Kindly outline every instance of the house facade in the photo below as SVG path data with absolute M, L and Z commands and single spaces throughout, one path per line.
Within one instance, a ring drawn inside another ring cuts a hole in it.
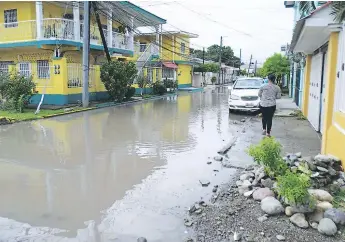
M 22 2 L 9 1 L 0 3 L 0 12 L 3 16 L 0 20 L 0 72 L 7 73 L 14 71 L 26 76 L 32 76 L 35 83 L 37 94 L 32 97 L 31 102 L 38 103 L 44 93 L 44 104 L 63 105 L 77 102 L 81 100 L 82 86 L 82 69 L 83 23 L 83 2 L 26 1 Z M 142 70 L 139 57 L 143 55 L 140 51 L 140 47 L 134 38 L 136 29 L 142 27 L 150 27 L 156 29 L 156 34 L 159 35 L 158 31 L 167 21 L 127 1 L 111 2 L 111 6 L 101 2 L 104 12 L 100 13 L 100 18 L 107 45 L 112 58 L 116 59 L 120 58 L 133 60 L 137 62 L 138 71 Z M 90 100 L 107 98 L 107 93 L 100 79 L 100 65 L 106 61 L 103 46 L 95 17 L 91 14 L 90 27 L 90 73 L 89 84 Z M 148 58 L 159 57 L 158 47 L 162 44 L 159 40 L 151 51 L 143 51 Z
M 303 113 L 308 119 L 316 131 L 321 133 L 322 137 L 322 142 L 321 153 L 328 154 L 340 158 L 345 166 L 345 151 L 344 147 L 345 139 L 345 68 L 345 27 L 344 23 L 336 23 L 331 15 L 331 7 L 329 2 L 319 7 L 310 14 L 297 21 L 294 32 L 291 44 L 291 50 L 295 53 L 302 53 L 306 55 L 306 59 L 304 67 L 304 73 L 302 95 L 302 103 L 301 108 Z
M 144 72 L 151 81 L 163 81 L 167 79 L 172 80 L 177 82 L 178 88 L 192 87 L 193 73 L 193 66 L 194 62 L 191 60 L 190 53 L 190 39 L 199 37 L 197 35 L 183 31 L 165 31 L 160 33 L 162 44 L 159 48 L 159 59 L 156 55 L 149 59 L 143 60 L 144 64 Z M 143 33 L 135 36 L 135 40 L 139 45 L 141 51 L 154 48 L 155 45 L 153 44 L 158 37 L 157 37 L 156 33 Z

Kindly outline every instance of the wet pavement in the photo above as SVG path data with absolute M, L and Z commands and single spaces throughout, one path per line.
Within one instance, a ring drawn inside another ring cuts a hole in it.
M 250 136 L 250 130 L 246 130 L 240 121 L 244 115 L 229 115 L 227 104 L 228 90 L 225 86 L 214 90 L 210 89 L 197 93 L 182 93 L 178 96 L 126 106 L 106 108 L 49 119 L 0 127 L 0 214 L 0 241 L 81 241 L 133 241 L 142 236 L 147 238 L 149 242 L 157 241 L 174 242 L 181 241 L 189 235 L 183 223 L 183 219 L 189 206 L 196 201 L 209 198 L 212 194 L 213 185 L 218 185 L 229 180 L 236 170 L 222 167 L 220 163 L 212 159 L 225 144 L 235 136 Z M 205 178 L 211 182 L 210 187 L 202 187 L 198 181 Z M 212 165 L 207 164 L 211 159 Z

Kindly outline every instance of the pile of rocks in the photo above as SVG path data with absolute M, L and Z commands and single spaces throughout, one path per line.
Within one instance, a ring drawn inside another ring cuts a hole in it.
M 340 189 L 345 189 L 345 176 L 342 168 L 340 159 L 332 156 L 320 155 L 313 157 L 302 157 L 302 153 L 298 153 L 294 154 L 289 154 L 282 158 L 287 164 L 292 171 L 298 173 L 304 173 L 310 176 L 312 180 L 312 188 L 320 188 L 329 186 L 330 190 L 334 192 Z
M 294 172 L 300 172 L 309 175 L 313 181 L 313 187 L 307 191 L 313 197 L 316 203 L 312 205 L 289 205 L 287 201 L 279 200 L 275 194 L 277 183 L 272 179 L 267 177 L 262 166 L 252 166 L 243 171 L 239 179 L 236 183 L 239 193 L 248 198 L 252 198 L 257 201 L 260 201 L 261 209 L 266 214 L 258 218 L 258 221 L 263 222 L 270 216 L 284 214 L 290 218 L 290 222 L 299 227 L 305 229 L 310 227 L 316 229 L 322 234 L 332 236 L 336 234 L 339 226 L 345 225 L 345 212 L 339 209 L 333 208 L 332 201 L 333 203 L 332 189 L 344 189 L 345 185 L 344 174 L 339 160 L 330 156 L 318 155 L 311 159 L 305 159 L 299 154 L 289 155 L 283 158 L 289 165 L 290 169 Z M 321 187 L 325 187 L 325 190 L 319 189 Z

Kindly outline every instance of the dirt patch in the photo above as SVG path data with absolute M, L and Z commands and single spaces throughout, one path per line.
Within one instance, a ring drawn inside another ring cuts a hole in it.
M 302 229 L 295 226 L 290 222 L 288 216 L 269 216 L 263 221 L 259 221 L 258 218 L 262 218 L 265 214 L 260 207 L 260 202 L 255 201 L 244 197 L 238 193 L 234 181 L 238 180 L 240 171 L 236 178 L 222 187 L 217 195 L 217 201 L 213 204 L 207 202 L 207 206 L 202 208 L 203 211 L 199 215 L 193 214 L 187 220 L 192 223 L 192 228 L 194 235 L 194 241 L 207 242 L 217 242 L 234 241 L 234 234 L 239 235 L 240 241 L 273 242 L 279 241 L 277 235 L 281 240 L 284 236 L 285 241 L 298 242 L 336 242 L 345 241 L 344 233 L 338 235 L 334 237 L 329 237 L 322 235 L 316 230 L 312 228 Z

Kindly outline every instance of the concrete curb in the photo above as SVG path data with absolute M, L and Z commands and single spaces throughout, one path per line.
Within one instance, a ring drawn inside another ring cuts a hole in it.
M 156 100 L 165 98 L 166 97 L 174 96 L 179 95 L 176 93 L 171 93 L 160 96 L 156 96 L 139 100 L 134 100 L 121 103 L 108 102 L 106 103 L 98 104 L 93 107 L 65 112 L 37 117 L 38 118 L 34 118 L 23 120 L 15 120 L 11 119 L 11 123 L 3 124 L 0 126 L 4 125 L 8 125 L 21 122 L 32 121 L 36 120 L 45 119 L 61 116 L 76 113 L 94 110 L 108 107 L 119 106 L 129 105 L 140 102 Z M 1 117 L 7 119 L 9 119 L 5 117 Z

